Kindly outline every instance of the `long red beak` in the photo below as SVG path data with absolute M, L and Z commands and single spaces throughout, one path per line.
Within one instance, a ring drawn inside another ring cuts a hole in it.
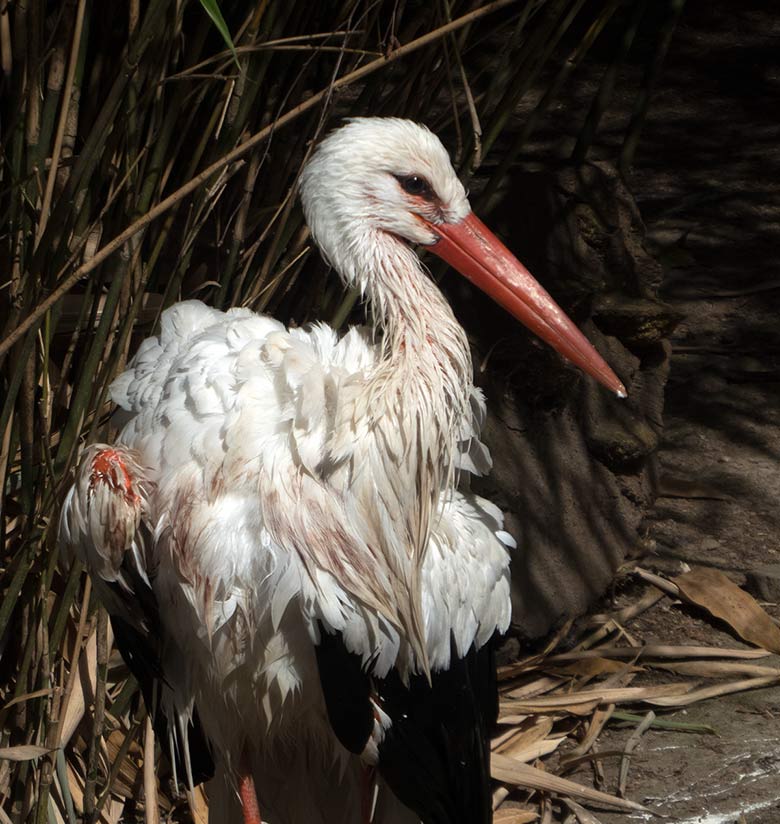
M 454 224 L 425 224 L 441 239 L 427 249 L 447 262 L 568 360 L 621 397 L 626 397 L 626 388 L 592 345 L 555 302 L 549 294 L 502 243 L 474 214 L 470 213 L 464 220 Z

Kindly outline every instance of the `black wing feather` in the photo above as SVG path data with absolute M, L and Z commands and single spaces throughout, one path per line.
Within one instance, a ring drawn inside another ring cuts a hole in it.
M 348 751 L 357 754 L 362 752 L 373 729 L 373 711 L 370 703 L 371 685 L 369 676 L 364 672 L 360 657 L 348 651 L 339 634 L 329 634 L 320 626 L 320 642 L 316 648 L 318 667 L 330 723 L 338 739 Z
M 158 700 L 160 685 L 164 680 L 161 663 L 162 647 L 162 631 L 156 597 L 146 581 L 138 572 L 133 563 L 128 563 L 127 556 L 121 566 L 123 579 L 129 584 L 133 594 L 133 620 L 129 620 L 122 614 L 109 610 L 116 646 L 139 685 L 157 737 L 165 746 L 169 740 L 169 720 Z M 210 749 L 195 707 L 188 733 L 189 758 L 192 772 L 193 784 L 198 784 L 208 780 L 214 776 L 215 768 Z M 185 755 L 181 749 L 183 742 L 179 739 L 179 746 L 168 755 L 174 760 L 178 776 L 186 776 Z M 104 586 L 116 593 L 121 602 L 127 603 L 127 597 L 118 584 L 104 582 Z
M 394 721 L 379 749 L 380 772 L 401 801 L 418 813 L 425 824 L 491 824 L 492 812 L 489 761 L 489 737 L 497 716 L 497 700 L 495 666 L 492 643 L 479 650 L 472 648 L 463 659 L 458 659 L 453 651 L 452 664 L 449 670 L 432 673 L 430 685 L 422 675 L 413 676 L 407 688 L 395 672 L 379 684 L 379 696 L 384 709 Z
M 384 679 L 375 679 L 363 669 L 360 657 L 347 650 L 340 635 L 323 633 L 317 654 L 321 682 L 331 724 L 339 740 L 352 752 L 361 753 L 373 728 L 372 698 L 393 721 L 379 747 L 378 771 L 400 800 L 419 815 L 424 824 L 491 824 L 492 814 L 489 762 L 489 737 L 497 719 L 498 703 L 494 648 L 492 641 L 479 650 L 472 647 L 464 658 L 458 658 L 453 647 L 450 669 L 432 673 L 430 682 L 422 675 L 414 675 L 406 684 L 395 669 Z

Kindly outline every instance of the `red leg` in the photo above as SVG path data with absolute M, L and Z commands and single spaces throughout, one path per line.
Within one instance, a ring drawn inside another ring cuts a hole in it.
M 239 774 L 239 793 L 242 807 L 244 824 L 262 824 L 254 781 L 250 770 Z
M 363 787 L 361 809 L 361 819 L 363 824 L 371 824 L 373 817 L 375 783 L 376 771 L 374 767 L 363 767 Z

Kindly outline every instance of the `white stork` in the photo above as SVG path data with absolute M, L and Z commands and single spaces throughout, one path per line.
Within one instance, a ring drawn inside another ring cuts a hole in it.
M 301 197 L 308 224 L 326 260 L 367 298 L 374 328 L 351 328 L 341 339 L 325 324 L 289 330 L 273 319 L 241 308 L 222 312 L 190 300 L 165 311 L 158 336 L 145 340 L 127 369 L 111 386 L 111 397 L 130 416 L 115 444 L 87 448 L 61 513 L 61 543 L 83 560 L 112 618 L 116 639 L 141 684 L 159 734 L 169 741 L 175 765 L 191 785 L 209 775 L 212 757 L 220 780 L 211 801 L 212 821 L 269 824 L 482 824 L 491 818 L 487 742 L 497 705 L 491 639 L 507 629 L 510 619 L 508 535 L 497 507 L 463 488 L 465 475 L 489 470 L 490 458 L 479 438 L 484 399 L 474 385 L 467 337 L 411 247 L 418 244 L 447 261 L 572 362 L 623 397 L 624 387 L 585 338 L 499 240 L 475 217 L 442 143 L 424 127 L 401 119 L 354 119 L 322 141 L 301 174 Z

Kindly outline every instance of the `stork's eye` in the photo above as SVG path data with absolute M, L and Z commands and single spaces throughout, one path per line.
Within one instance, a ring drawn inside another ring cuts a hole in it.
M 417 196 L 421 196 L 427 199 L 433 199 L 433 193 L 429 183 L 425 178 L 417 175 L 408 175 L 406 176 L 396 176 L 398 181 L 404 191 L 411 195 Z

